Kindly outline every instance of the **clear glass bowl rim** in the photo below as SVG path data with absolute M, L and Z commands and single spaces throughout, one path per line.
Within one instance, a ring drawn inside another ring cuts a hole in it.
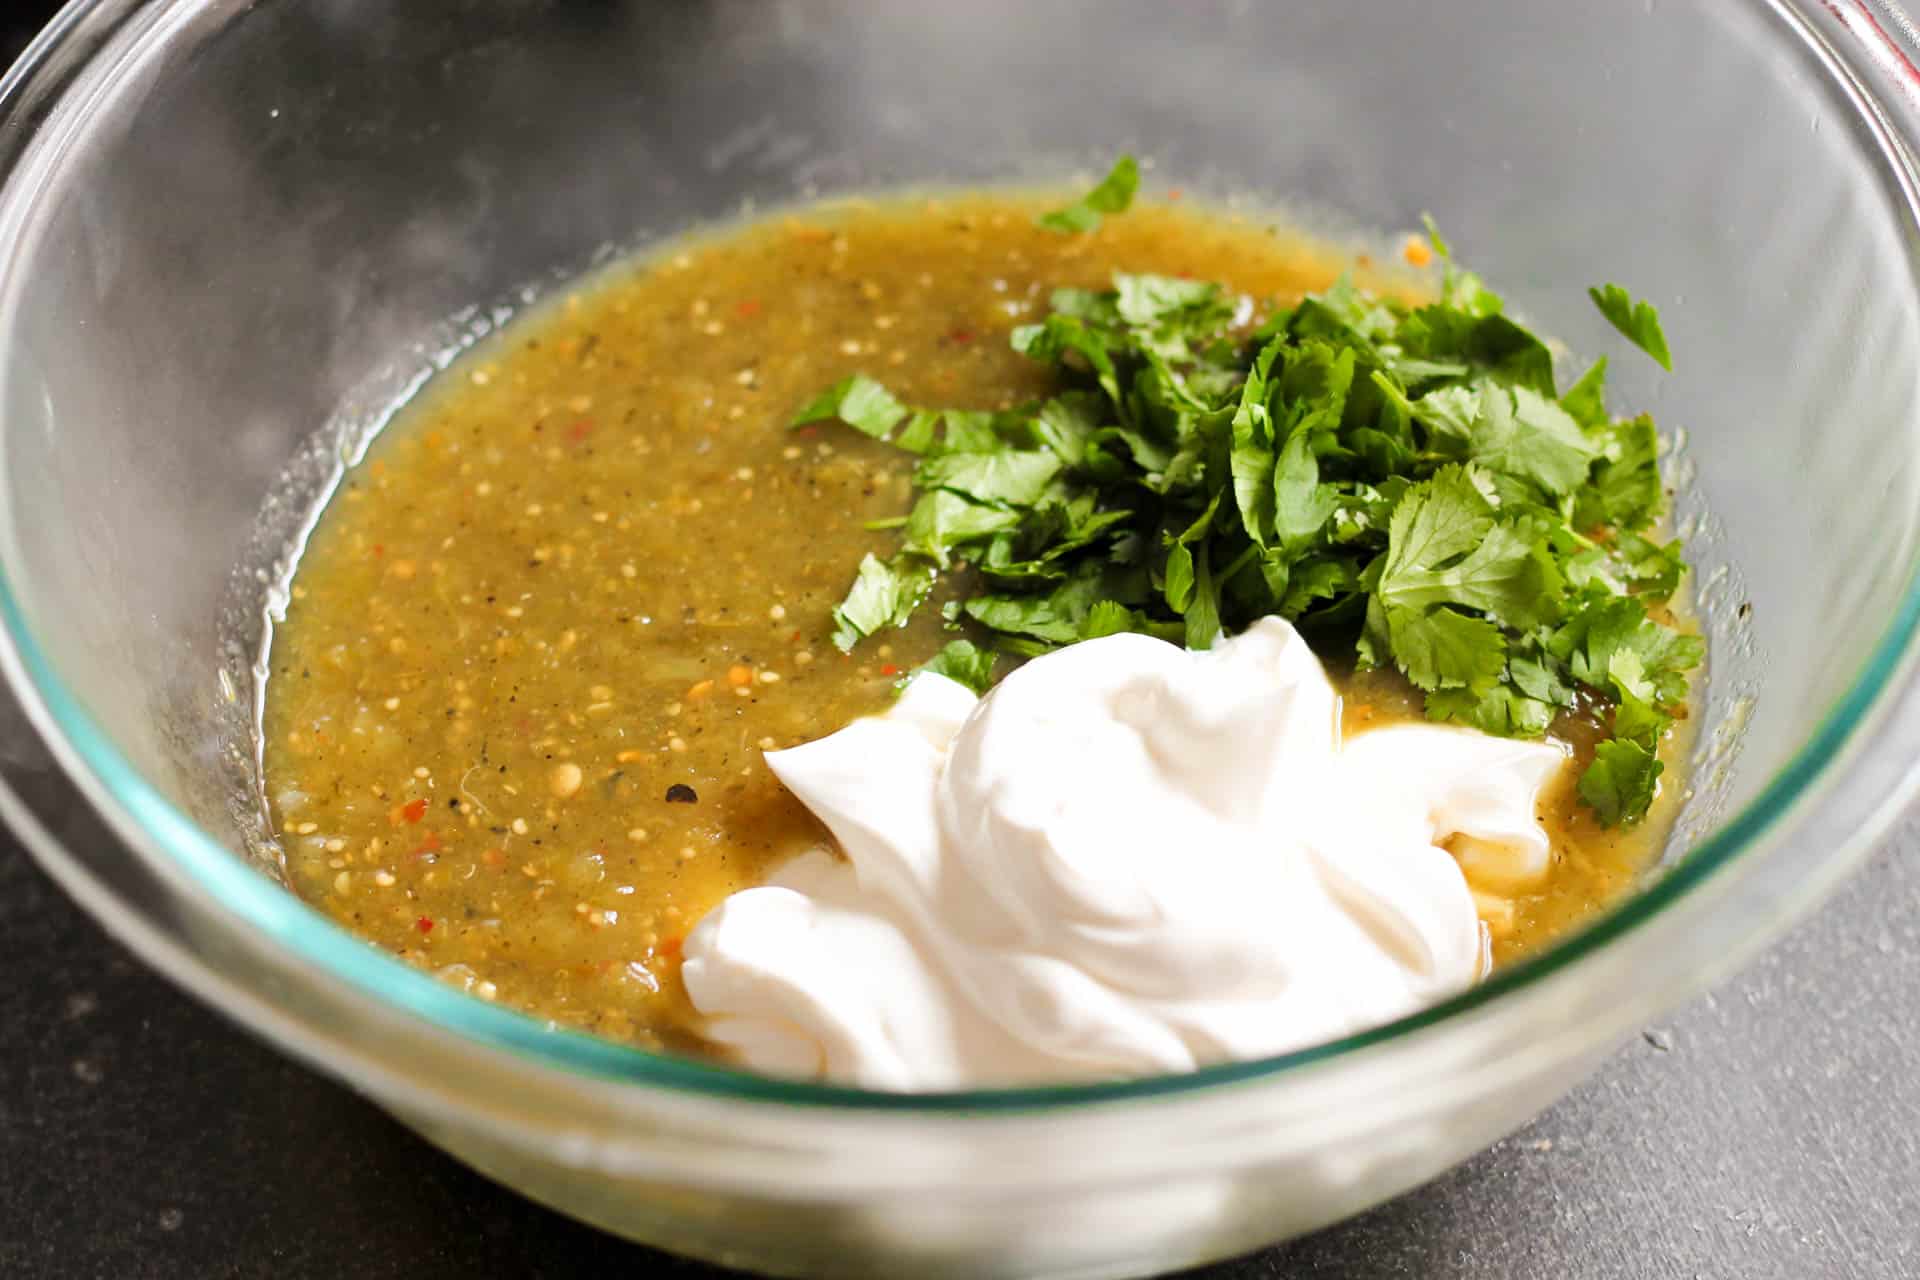
M 751 1102 L 852 1111 L 963 1113 L 1050 1112 L 1098 1103 L 1151 1099 L 1274 1078 L 1459 1019 L 1560 972 L 1654 920 L 1699 885 L 1735 864 L 1820 783 L 1885 702 L 1903 668 L 1920 650 L 1920 564 L 1911 571 L 1892 619 L 1865 661 L 1806 742 L 1746 806 L 1714 829 L 1684 858 L 1619 907 L 1542 953 L 1443 1003 L 1359 1034 L 1275 1057 L 1210 1067 L 1178 1075 L 1082 1084 L 916 1094 L 887 1093 L 773 1077 L 647 1051 L 560 1028 L 464 993 L 357 938 L 260 873 L 180 811 L 124 757 L 61 678 L 28 623 L 9 565 L 0 561 L 0 669 L 65 773 L 121 833 L 177 870 L 228 914 L 369 999 L 398 1008 L 454 1035 L 535 1065 L 624 1084 Z M 1850 99 L 1896 181 L 1911 239 L 1920 239 L 1920 178 L 1885 109 L 1833 47 L 1784 0 L 1751 0 L 1808 45 Z M 141 0 L 70 0 L 0 79 L 0 129 L 10 123 L 36 74 L 105 9 L 131 13 Z M 1844 27 L 1920 96 L 1920 71 L 1860 0 L 1852 0 L 1857 13 L 1834 12 Z M 0 206 L 13 199 L 11 168 L 0 172 Z M 1911 39 L 1913 30 L 1894 12 L 1889 20 Z M 1869 822 L 1892 820 L 1885 805 Z

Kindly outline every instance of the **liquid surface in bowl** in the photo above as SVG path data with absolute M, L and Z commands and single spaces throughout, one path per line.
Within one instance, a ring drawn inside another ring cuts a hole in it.
M 1045 393 L 1046 372 L 1008 347 L 1008 331 L 1041 315 L 1056 286 L 1103 287 L 1116 270 L 1217 279 L 1254 298 L 1286 300 L 1330 284 L 1349 263 L 1330 250 L 1253 218 L 1151 203 L 1087 236 L 1064 237 L 1034 226 L 1041 199 L 986 195 L 821 207 L 693 241 L 614 272 L 516 323 L 460 361 L 403 413 L 343 483 L 307 546 L 273 645 L 264 728 L 264 788 L 294 889 L 350 929 L 480 994 L 619 1039 L 698 1052 L 697 1022 L 679 983 L 678 950 L 688 929 L 721 900 L 824 838 L 823 828 L 770 774 L 760 753 L 818 737 L 889 704 L 899 679 L 945 641 L 937 609 L 845 656 L 830 644 L 831 615 L 863 553 L 885 554 L 896 537 L 868 525 L 900 517 L 910 501 L 910 457 L 837 424 L 787 430 L 795 409 L 825 385 L 860 370 L 882 375 L 907 402 L 1003 408 Z M 1573 792 L 1600 726 L 1589 716 L 1564 716 L 1554 731 L 1577 758 L 1542 800 L 1554 865 L 1540 893 L 1480 902 L 1498 964 L 1542 945 L 1621 895 L 1658 848 L 1680 793 L 1681 743 L 1667 742 L 1668 781 L 1649 819 L 1625 830 L 1603 830 Z M 1419 694 L 1391 672 L 1339 675 L 1349 730 L 1420 716 Z

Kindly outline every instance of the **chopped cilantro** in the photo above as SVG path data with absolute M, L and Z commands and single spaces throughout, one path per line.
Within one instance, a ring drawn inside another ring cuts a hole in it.
M 1130 206 L 1139 185 L 1139 170 L 1135 157 L 1123 154 L 1103 179 L 1078 201 L 1040 216 L 1037 223 L 1044 228 L 1067 234 L 1085 233 L 1097 229 L 1104 215 L 1125 212 Z
M 1007 507 L 1030 507 L 1043 496 L 1062 464 L 1053 451 L 1009 449 L 986 452 L 946 453 L 926 459 L 917 470 L 915 482 L 919 488 L 947 490 L 982 504 L 995 504 Z
M 965 685 L 976 693 L 984 693 L 991 683 L 993 669 L 998 656 L 992 651 L 982 649 L 967 639 L 955 639 L 946 645 L 918 670 L 938 674 Z
M 1608 412 L 1603 359 L 1561 395 L 1546 344 L 1504 314 L 1502 299 L 1452 260 L 1450 246 L 1427 227 L 1445 268 L 1439 300 L 1415 307 L 1344 282 L 1266 315 L 1216 283 L 1120 273 L 1109 290 L 1059 289 L 1043 322 L 1014 329 L 1011 344 L 1053 375 L 1047 399 L 999 412 L 911 408 L 864 374 L 837 383 L 796 415 L 795 425 L 835 418 L 915 455 L 916 503 L 901 525 L 901 550 L 889 561 L 867 556 L 834 621 L 840 648 L 908 619 L 941 573 L 964 561 L 970 573 L 946 617 L 966 632 L 926 666 L 983 689 L 996 651 L 1024 657 L 1097 636 L 1135 630 L 1201 649 L 1269 614 L 1292 620 L 1323 653 L 1396 668 L 1425 693 L 1427 716 L 1505 735 L 1540 737 L 1565 713 L 1597 713 L 1609 731 L 1579 783 L 1580 796 L 1610 825 L 1642 817 L 1658 788 L 1658 750 L 1705 654 L 1701 639 L 1671 626 L 1663 609 L 1686 569 L 1679 545 L 1649 537 L 1665 508 L 1653 422 Z M 1057 230 L 1087 229 L 1127 206 L 1138 172 L 1126 158 L 1084 201 L 1047 217 Z M 1620 329 L 1665 365 L 1668 352 L 1652 308 L 1610 285 L 1593 298 Z
M 1561 398 L 1561 406 L 1582 426 L 1605 427 L 1609 419 L 1604 404 L 1605 380 L 1608 367 L 1606 357 L 1600 357 Z
M 1646 812 L 1654 799 L 1658 779 L 1664 768 L 1652 749 L 1637 741 L 1613 737 L 1596 746 L 1593 762 L 1579 780 L 1578 789 L 1582 799 L 1594 809 L 1604 824 L 1615 825 L 1633 821 Z
M 845 601 L 832 612 L 835 624 L 834 643 L 842 652 L 849 651 L 858 641 L 888 626 L 903 626 L 932 588 L 936 572 L 934 566 L 918 562 L 904 553 L 884 562 L 869 554 L 863 558 L 854 584 Z
M 1395 659 L 1413 683 L 1426 690 L 1462 687 L 1477 695 L 1491 690 L 1506 672 L 1506 642 L 1498 626 L 1488 621 L 1447 606 L 1421 614 L 1400 610 L 1389 611 L 1391 641 Z
M 907 409 L 882 384 L 863 374 L 855 374 L 834 384 L 795 414 L 789 425 L 796 427 L 836 418 L 870 436 L 883 439 L 908 415 Z
M 903 548 L 932 560 L 941 568 L 948 567 L 951 551 L 981 536 L 1015 528 L 1021 521 L 1020 514 L 1004 507 L 980 504 L 946 489 L 938 489 L 922 494 L 905 521 Z
M 1112 600 L 1103 600 L 1095 603 L 1082 624 L 1081 639 L 1093 639 L 1108 635 L 1140 630 L 1138 620 L 1132 611 Z
M 1621 286 L 1613 284 L 1589 288 L 1589 296 L 1596 306 L 1615 328 L 1665 369 L 1671 371 L 1671 357 L 1656 309 L 1648 302 L 1636 300 Z

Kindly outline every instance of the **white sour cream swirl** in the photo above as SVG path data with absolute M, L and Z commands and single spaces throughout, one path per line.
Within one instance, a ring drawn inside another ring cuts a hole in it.
M 1534 814 L 1540 789 L 1565 761 L 1558 748 L 1439 726 L 1399 725 L 1339 740 L 1337 698 L 1317 660 L 1289 624 L 1271 618 L 1203 653 L 1130 633 L 1076 644 L 1022 666 L 983 699 L 942 676 L 917 677 L 890 712 L 766 759 L 779 777 L 830 828 L 846 857 L 821 849 L 792 861 L 767 885 L 732 895 L 688 937 L 682 975 L 710 1036 L 755 1069 L 890 1090 L 940 1090 L 1173 1072 L 1275 1054 L 1376 1025 L 1468 987 L 1484 970 L 1486 946 L 1468 883 L 1498 893 L 1525 888 L 1545 873 L 1550 845 Z

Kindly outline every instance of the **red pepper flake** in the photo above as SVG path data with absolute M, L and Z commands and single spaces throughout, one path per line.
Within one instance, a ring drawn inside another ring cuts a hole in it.
M 819 434 L 817 426 L 805 426 L 792 433 L 800 438 L 811 438 L 815 437 Z
M 380 557 L 384 556 L 384 544 L 374 544 L 372 547 L 372 554 L 376 557 Z
M 676 961 L 680 959 L 684 944 L 684 937 L 676 936 L 662 940 L 657 949 L 657 954 L 666 959 Z
M 1166 197 L 1169 202 L 1177 202 L 1183 199 L 1185 193 L 1182 187 L 1173 187 L 1167 190 Z
M 758 299 L 748 299 L 740 302 L 736 308 L 736 314 L 741 318 L 752 318 L 760 312 L 762 305 Z
M 569 440 L 576 443 L 584 440 L 593 432 L 595 424 L 591 419 L 583 418 L 574 422 L 567 430 L 567 436 Z
M 434 922 L 430 917 L 422 916 L 417 919 L 415 923 L 416 929 L 424 935 L 430 934 L 435 926 Z
M 975 337 L 972 331 L 964 328 L 956 328 L 947 335 L 949 341 L 959 345 L 964 345 L 973 342 Z
M 900 669 L 896 664 L 890 663 L 886 663 L 879 668 L 880 674 L 884 676 L 894 676 L 898 674 Z
M 436 832 L 428 831 L 422 843 L 412 851 L 416 855 L 437 852 L 443 847 L 442 842 Z
M 403 819 L 408 823 L 412 824 L 420 822 L 424 817 L 428 804 L 426 798 L 422 797 L 414 800 L 403 806 L 401 812 Z

